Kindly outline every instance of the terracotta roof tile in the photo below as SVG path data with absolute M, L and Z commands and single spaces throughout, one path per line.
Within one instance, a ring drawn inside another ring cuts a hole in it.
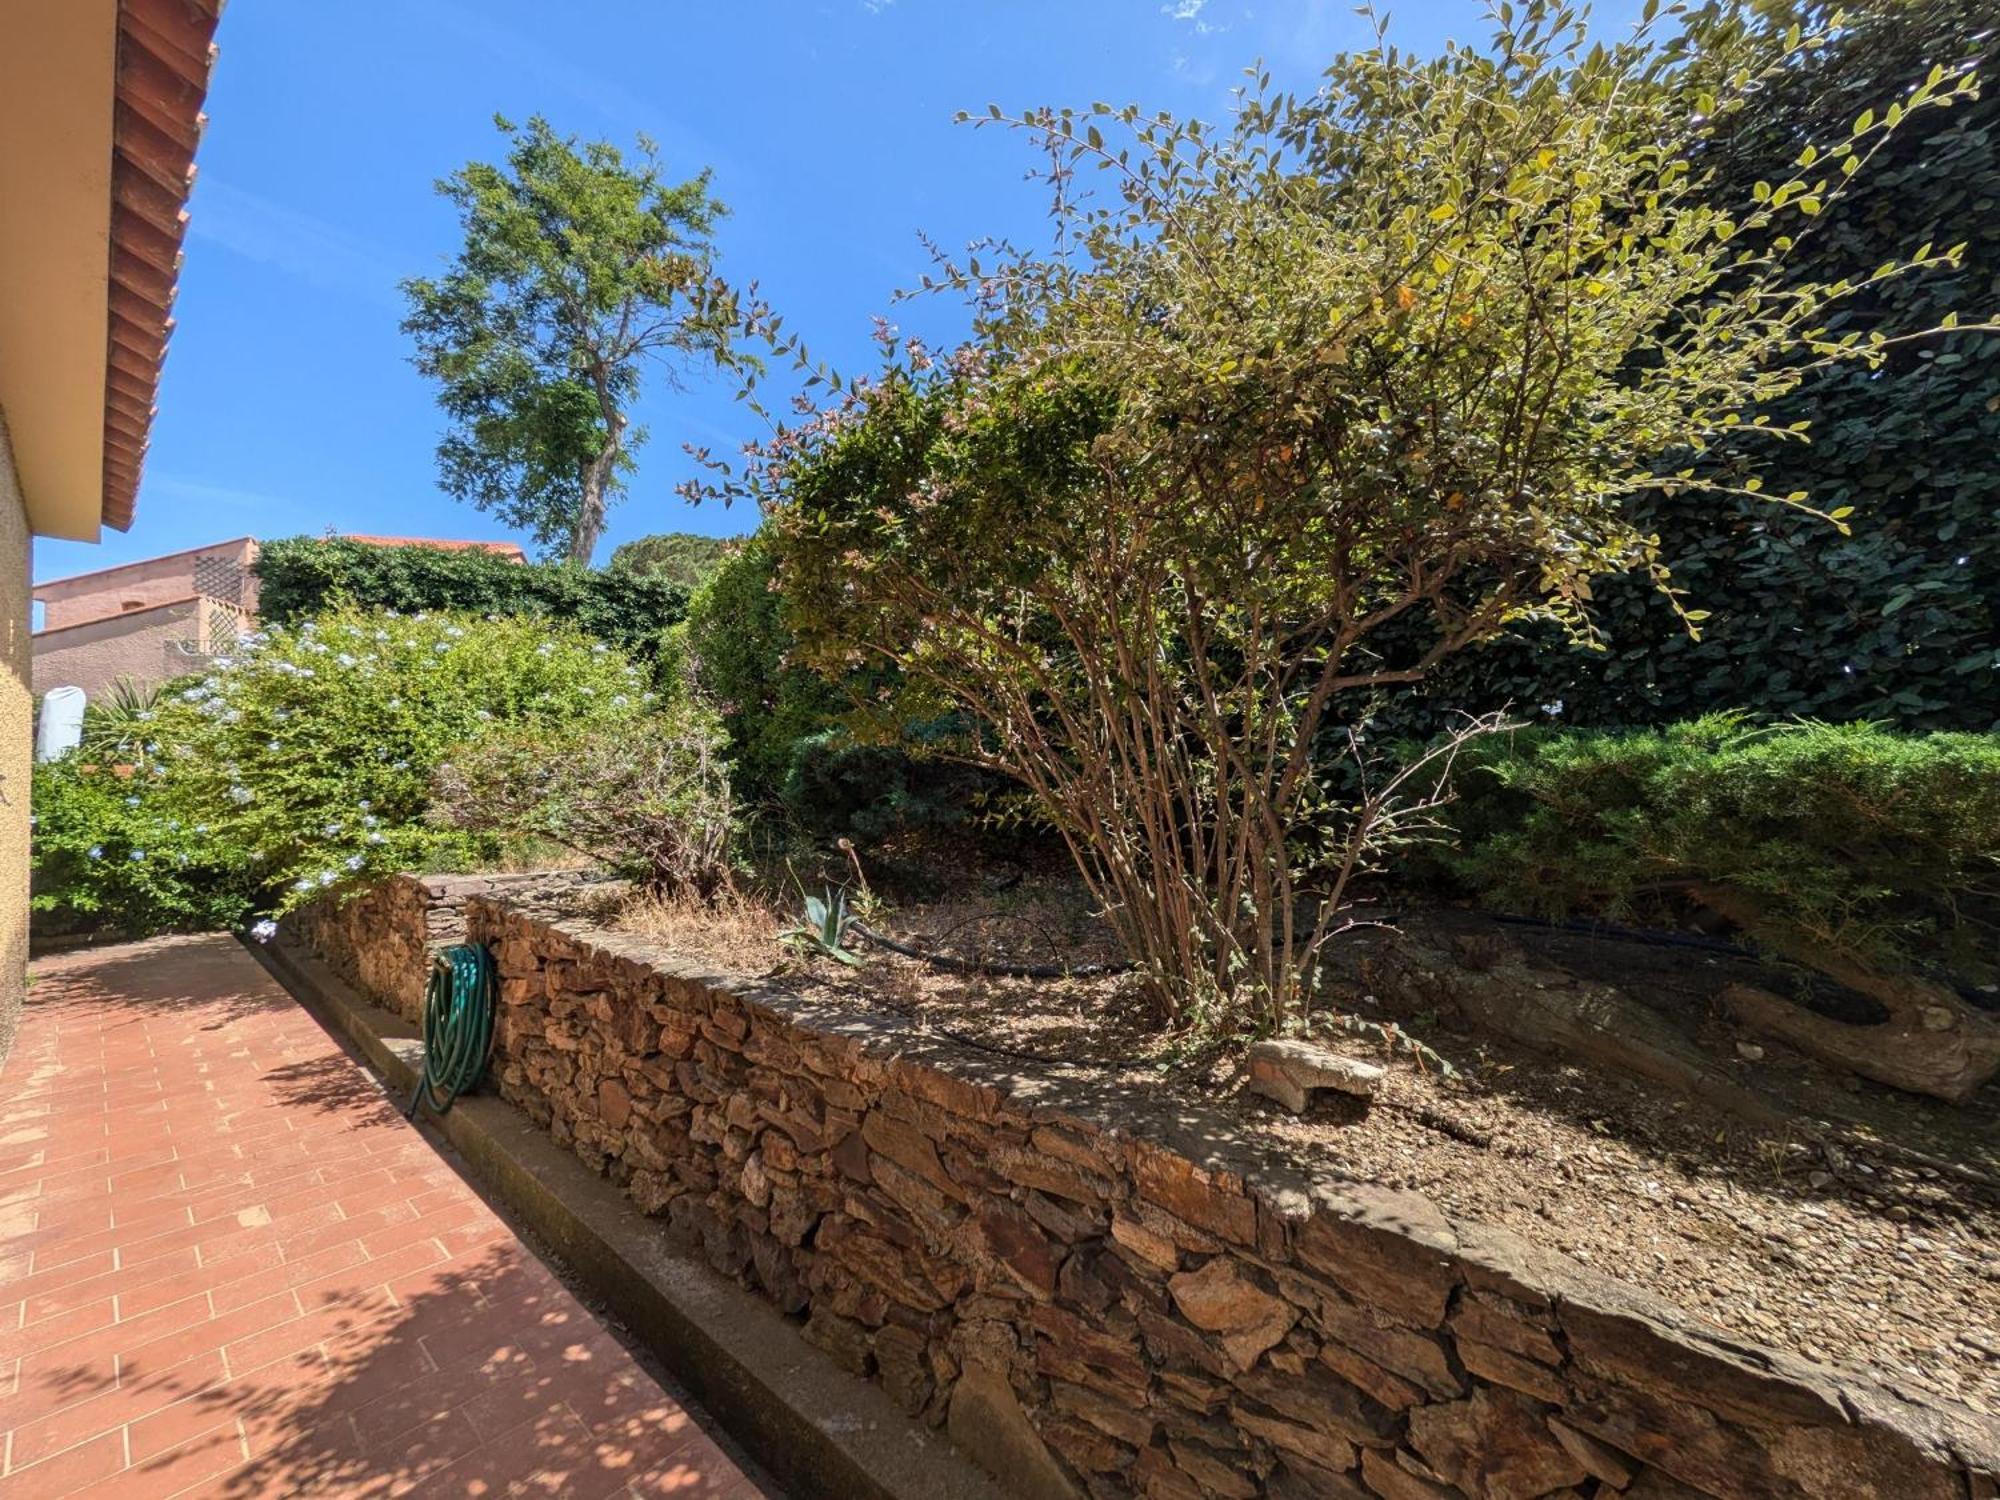
M 112 176 L 109 357 L 106 388 L 103 523 L 124 530 L 132 521 L 160 371 L 173 323 L 171 317 L 187 217 L 184 206 L 194 178 L 193 158 L 206 118 L 201 112 L 215 55 L 213 40 L 222 0 L 120 0 Z

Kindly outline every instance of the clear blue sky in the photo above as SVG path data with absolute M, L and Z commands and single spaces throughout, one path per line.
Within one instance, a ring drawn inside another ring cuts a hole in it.
M 237 0 L 225 12 L 173 339 L 134 529 L 98 545 L 38 542 L 35 576 L 46 579 L 246 533 L 266 537 L 325 531 L 504 538 L 504 527 L 437 490 L 432 456 L 439 425 L 429 386 L 408 366 L 397 281 L 435 270 L 455 247 L 455 220 L 432 183 L 468 160 L 499 154 L 491 116 L 545 113 L 562 131 L 626 143 L 646 132 L 677 176 L 709 167 L 732 214 L 721 235 L 725 275 L 756 281 L 816 352 L 846 370 L 866 362 L 873 313 L 935 336 L 952 333 L 945 305 L 890 305 L 925 267 L 919 230 L 951 247 L 984 233 L 1036 234 L 1046 208 L 1023 139 L 952 124 L 955 110 L 1112 100 L 1221 119 L 1244 66 L 1261 57 L 1281 82 L 1308 88 L 1331 54 L 1366 37 L 1345 0 L 394 0 Z M 690 469 L 682 439 L 732 452 L 759 424 L 718 385 L 674 394 L 655 379 L 638 414 L 652 436 L 601 550 L 653 530 L 744 531 L 755 516 L 686 504 L 671 492 Z M 1418 50 L 1486 34 L 1477 0 L 1419 0 L 1396 8 L 1393 36 Z M 1637 4 L 1615 0 L 1598 17 L 1623 25 Z

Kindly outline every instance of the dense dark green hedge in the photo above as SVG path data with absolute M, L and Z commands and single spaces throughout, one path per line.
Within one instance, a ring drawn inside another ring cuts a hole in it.
M 1876 964 L 1948 962 L 1983 983 L 1993 978 L 1992 931 L 2000 916 L 2000 735 L 1951 732 L 1908 734 L 1865 723 L 1755 725 L 1735 715 L 1719 714 L 1662 728 L 1625 731 L 1526 731 L 1479 740 L 1461 761 L 1450 815 L 1458 846 L 1429 852 L 1460 892 L 1485 905 L 1551 918 L 1585 916 L 1667 923 L 1717 890 L 1758 915 L 1752 930 L 1783 945 L 1831 950 Z
M 1602 655 L 1573 650 L 1551 635 L 1529 634 L 1454 661 L 1426 690 L 1433 710 L 1563 702 L 1567 721 L 1601 725 L 1663 723 L 1727 707 L 1836 720 L 1881 719 L 1906 728 L 1988 729 L 2000 723 L 2000 336 L 1958 333 L 1907 346 L 1880 375 L 1853 366 L 1816 375 L 1770 414 L 1775 425 L 1811 420 L 1810 446 L 1745 448 L 1744 463 L 1764 466 L 1767 491 L 1807 490 L 1821 508 L 1855 507 L 1851 537 L 1770 504 L 1691 495 L 1651 506 L 1646 515 L 1692 605 L 1713 612 L 1695 643 L 1643 579 L 1608 580 L 1595 608 L 1610 648 Z M 1864 108 L 1879 110 L 1938 63 L 1976 58 L 1985 82 L 1979 102 L 1917 114 L 1791 255 L 1801 278 L 1831 280 L 1868 271 L 1923 244 L 1967 246 L 1960 272 L 1909 277 L 1847 305 L 1837 328 L 1921 331 L 1955 308 L 1968 320 L 2000 312 L 2000 73 L 1991 0 L 1865 0 L 1847 8 L 1848 30 L 1742 118 L 1727 143 L 1718 196 L 1746 202 L 1757 180 L 1782 181 L 1805 140 L 1840 139 Z
M 257 567 L 261 582 L 260 615 L 268 624 L 287 625 L 316 614 L 336 602 L 400 611 L 449 610 L 501 615 L 546 614 L 649 660 L 656 652 L 662 633 L 685 616 L 689 591 L 677 581 L 629 572 L 595 572 L 564 563 L 521 564 L 482 550 L 379 546 L 340 538 L 299 537 L 264 543 Z
M 903 725 L 897 744 L 857 742 L 846 725 L 851 691 L 863 685 L 859 678 L 837 686 L 790 660 L 796 641 L 783 616 L 783 597 L 771 588 L 775 565 L 761 533 L 731 548 L 691 599 L 686 625 L 674 633 L 675 647 L 663 669 L 683 670 L 719 711 L 729 739 L 733 785 L 745 807 L 781 812 L 794 827 L 813 837 L 849 836 L 867 844 L 908 829 L 960 827 L 974 819 L 1000 788 L 995 777 L 924 752 L 945 737 L 939 725 Z M 867 683 L 883 686 L 879 669 Z

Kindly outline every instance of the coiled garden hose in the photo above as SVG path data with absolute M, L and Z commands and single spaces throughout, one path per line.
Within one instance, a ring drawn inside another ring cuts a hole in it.
M 424 1067 L 405 1117 L 413 1118 L 420 1104 L 440 1115 L 448 1111 L 457 1096 L 475 1087 L 484 1072 L 492 1044 L 496 994 L 495 965 L 485 947 L 463 943 L 445 949 L 435 958 L 426 989 L 422 1026 L 424 1046 Z

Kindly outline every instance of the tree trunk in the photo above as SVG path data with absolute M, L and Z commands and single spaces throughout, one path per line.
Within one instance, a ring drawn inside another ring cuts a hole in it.
M 1968 1102 L 2000 1069 L 2000 1024 L 1969 1006 L 1947 987 L 1917 976 L 1880 973 L 1836 948 L 1790 940 L 1783 932 L 1766 930 L 1761 909 L 1753 902 L 1731 891 L 1701 888 L 1699 898 L 1772 951 L 1880 1004 L 1888 1018 L 1879 1024 L 1850 1024 L 1817 1015 L 1803 1006 L 1751 985 L 1730 985 L 1719 997 L 1740 1022 L 1777 1037 L 1807 1054 L 1890 1086 L 1959 1103 Z
M 592 368 L 590 374 L 604 428 L 604 441 L 598 453 L 584 466 L 580 504 L 568 547 L 568 561 L 588 568 L 605 525 L 607 495 L 621 452 L 626 419 L 617 406 L 608 369 L 601 361 Z
M 615 441 L 610 443 L 583 468 L 582 493 L 567 552 L 569 561 L 585 567 L 589 566 L 604 528 L 607 507 L 606 493 L 619 451 Z

